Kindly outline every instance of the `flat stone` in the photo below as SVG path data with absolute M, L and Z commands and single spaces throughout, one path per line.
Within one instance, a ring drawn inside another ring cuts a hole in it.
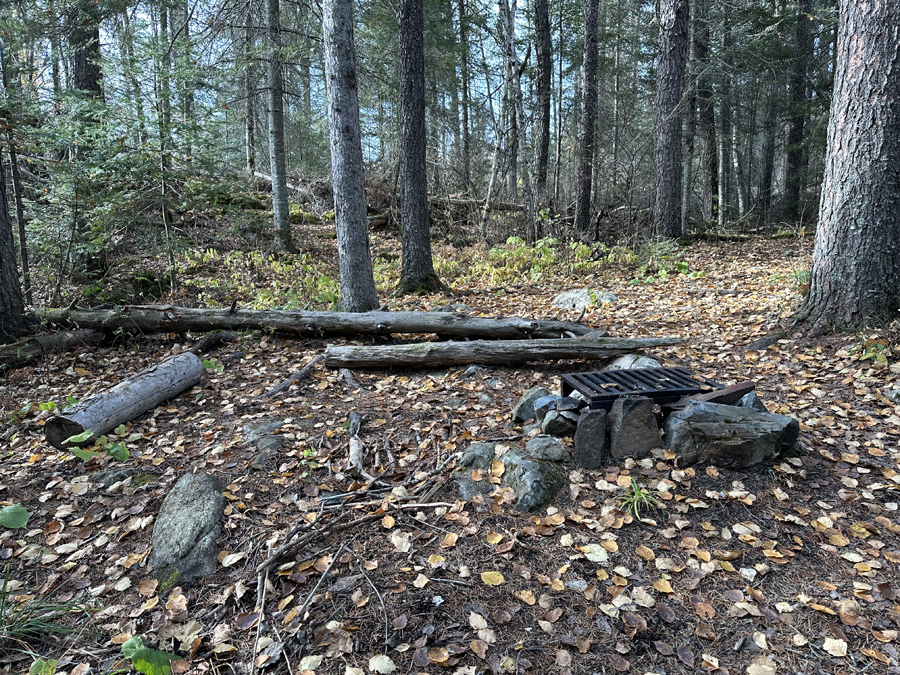
M 242 429 L 245 437 L 249 442 L 255 442 L 259 440 L 263 437 L 281 428 L 284 425 L 285 419 L 274 419 L 264 418 L 244 424 Z
M 525 454 L 534 459 L 539 459 L 558 462 L 569 460 L 569 452 L 557 439 L 551 436 L 542 434 L 533 437 L 526 443 Z
M 164 499 L 154 525 L 152 536 L 152 551 L 148 560 L 154 574 L 161 582 L 160 591 L 166 592 L 176 585 L 189 584 L 201 578 L 210 576 L 216 571 L 218 564 L 217 558 L 219 551 L 216 542 L 221 533 L 225 500 L 219 480 L 210 474 L 200 473 L 187 473 L 179 479 Z
M 577 416 L 574 421 L 565 415 L 567 414 L 552 410 L 545 415 L 541 425 L 542 432 L 551 436 L 564 437 L 570 437 L 575 433 L 577 426 Z
M 601 370 L 607 371 L 620 370 L 627 370 L 643 368 L 658 368 L 663 366 L 656 360 L 647 356 L 635 354 L 626 354 L 615 358 L 605 364 Z
M 639 459 L 650 456 L 651 450 L 663 446 L 652 403 L 647 397 L 620 397 L 614 402 L 609 417 L 610 441 L 610 454 L 617 459 L 631 457 Z
M 574 461 L 578 467 L 589 470 L 593 470 L 601 467 L 607 450 L 607 412 L 601 409 L 582 412 L 580 417 L 574 439 Z
M 726 468 L 741 469 L 749 467 L 776 456 L 793 445 L 799 436 L 799 422 L 791 417 L 764 412 L 750 408 L 703 402 L 690 404 L 683 410 L 671 414 L 665 424 L 666 445 L 676 453 L 675 464 L 680 468 L 699 463 L 707 463 Z
M 607 304 L 613 304 L 618 302 L 618 298 L 612 293 L 585 288 L 580 289 L 575 289 L 561 292 L 554 297 L 551 303 L 551 307 L 555 308 L 572 309 L 581 309 L 592 306 Z
M 570 396 L 561 397 L 555 401 L 555 410 L 562 412 L 566 411 L 577 412 L 586 406 L 585 400 Z
M 896 405 L 900 405 L 900 388 L 895 390 L 883 390 L 883 394 L 888 400 Z
M 490 394 L 486 392 L 480 392 L 476 397 L 479 403 L 486 406 L 492 405 L 494 402 L 494 397 Z
M 536 386 L 528 389 L 522 396 L 514 408 L 512 413 L 514 421 L 521 422 L 535 418 L 534 402 L 550 394 L 543 386 Z

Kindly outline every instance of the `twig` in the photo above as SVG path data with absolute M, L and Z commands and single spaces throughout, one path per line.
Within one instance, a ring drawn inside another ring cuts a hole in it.
M 293 384 L 309 376 L 312 368 L 322 360 L 325 356 L 321 354 L 316 356 L 298 371 L 269 391 L 259 395 L 255 399 L 269 398 L 288 389 Z
M 326 569 L 321 575 L 316 584 L 307 597 L 305 601 L 296 614 L 302 623 L 303 618 L 303 614 L 311 602 L 315 594 L 334 565 L 337 561 L 346 546 L 346 543 L 342 543 L 337 552 Z
M 342 377 L 347 385 L 352 389 L 359 391 L 365 388 L 358 382 L 353 374 L 349 369 L 345 368 L 341 368 L 339 372 Z
M 421 483 L 425 481 L 441 472 L 450 462 L 459 458 L 462 453 L 458 452 L 450 455 L 437 467 L 429 472 L 422 478 L 417 481 Z M 415 474 L 409 479 L 407 480 L 406 484 L 417 482 L 415 478 Z
M 307 531 L 313 528 L 318 523 L 318 519 L 310 523 L 308 522 L 298 523 L 288 535 L 285 539 L 285 543 L 256 568 L 258 574 L 268 567 L 275 561 L 299 547 L 303 543 L 298 543 L 294 541 L 294 537 L 302 531 Z M 327 529 L 350 515 L 348 511 L 334 517 L 328 524 L 325 529 Z M 305 542 L 309 534 L 316 534 L 308 532 L 300 541 Z
M 359 564 L 358 568 L 377 596 L 382 607 L 385 624 L 384 647 L 384 653 L 386 654 L 388 649 L 389 627 L 388 617 L 384 601 L 382 596 L 365 571 L 363 567 Z M 360 556 L 354 552 L 354 553 L 359 561 Z
M 252 662 L 250 675 L 255 675 L 256 669 L 256 661 L 257 653 L 264 617 L 264 609 L 268 578 L 269 569 L 267 566 L 258 576 L 257 601 L 258 616 L 257 619 L 257 629 L 251 654 L 251 658 Z M 268 552 L 271 553 L 271 544 L 267 548 Z
M 454 584 L 462 586 L 470 587 L 473 585 L 468 582 L 458 580 L 443 578 L 431 578 L 430 581 L 443 583 Z

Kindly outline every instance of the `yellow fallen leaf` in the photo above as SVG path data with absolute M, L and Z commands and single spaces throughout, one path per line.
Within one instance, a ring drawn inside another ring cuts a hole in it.
M 530 606 L 535 604 L 536 600 L 533 592 L 529 590 L 517 591 L 513 596 Z
M 495 586 L 503 584 L 505 580 L 504 576 L 499 571 L 485 571 L 480 574 L 482 582 L 488 585 Z
M 455 546 L 457 542 L 458 538 L 458 534 L 454 533 L 448 533 L 443 539 L 440 544 L 440 548 L 451 548 Z
M 498 543 L 503 539 L 503 535 L 495 532 L 491 532 L 486 535 L 486 540 L 489 544 L 494 545 Z
M 664 579 L 659 579 L 653 583 L 653 587 L 658 591 L 664 593 L 670 594 L 674 592 L 674 591 L 669 581 Z
M 382 518 L 381 523 L 384 528 L 388 529 L 392 528 L 395 524 L 395 519 L 389 514 L 387 514 Z

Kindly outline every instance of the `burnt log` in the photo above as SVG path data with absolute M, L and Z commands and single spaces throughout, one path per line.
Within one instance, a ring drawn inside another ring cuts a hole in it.
M 525 363 L 531 361 L 547 361 L 565 359 L 599 360 L 645 348 L 674 345 L 682 341 L 678 338 L 646 338 L 636 339 L 608 338 L 565 338 L 557 339 L 476 341 L 458 342 L 428 342 L 389 346 L 348 345 L 343 346 L 327 345 L 324 362 L 327 367 L 337 368 L 430 367 L 466 364 L 504 365 Z
M 0 346 L 0 370 L 9 369 L 32 365 L 40 359 L 51 353 L 59 353 L 80 347 L 99 345 L 103 336 L 102 332 L 96 330 L 85 329 L 81 330 L 64 331 L 31 337 L 6 345 Z
M 57 449 L 64 450 L 71 448 L 64 442 L 69 438 L 89 430 L 94 433 L 82 443 L 88 443 L 107 432 L 187 390 L 200 382 L 204 371 L 201 359 L 190 352 L 171 356 L 104 392 L 77 403 L 47 421 L 44 428 L 46 440 Z
M 560 321 L 540 321 L 517 317 L 499 318 L 474 317 L 463 314 L 442 312 L 392 312 L 376 311 L 363 313 L 263 310 L 232 308 L 188 308 L 169 305 L 149 306 L 132 305 L 113 309 L 51 309 L 39 312 L 39 318 L 55 324 L 109 331 L 121 330 L 145 333 L 205 332 L 216 330 L 272 330 L 288 335 L 305 336 L 327 334 L 390 334 L 395 333 L 438 334 L 451 337 L 508 339 L 535 338 L 555 338 L 568 335 L 579 336 L 592 331 L 588 326 Z

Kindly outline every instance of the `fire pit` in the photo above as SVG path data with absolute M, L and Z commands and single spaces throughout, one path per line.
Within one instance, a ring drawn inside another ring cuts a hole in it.
M 624 396 L 643 396 L 663 406 L 673 403 L 685 396 L 690 396 L 723 388 L 723 385 L 711 380 L 699 379 L 690 371 L 684 368 L 650 368 L 591 372 L 561 375 L 561 395 L 566 396 L 576 390 L 589 399 L 589 408 L 594 409 L 603 409 L 609 411 L 617 398 Z

